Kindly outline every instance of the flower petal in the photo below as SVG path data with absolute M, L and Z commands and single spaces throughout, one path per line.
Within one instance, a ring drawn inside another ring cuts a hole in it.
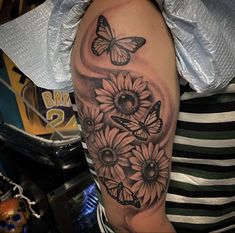
M 131 165 L 131 168 L 136 171 L 141 171 L 141 166 L 137 165 Z
M 130 152 L 133 148 L 133 146 L 131 145 L 128 145 L 124 146 L 120 149 L 115 149 L 118 150 L 118 154 L 122 155 L 126 155 L 124 156 L 128 157 L 132 154 L 128 153 L 127 155 L 127 152 Z
M 119 148 L 122 147 L 122 140 L 123 142 L 128 134 L 127 132 L 123 132 L 118 134 L 117 134 L 114 141 L 113 142 L 113 146 L 114 148 L 119 147 Z
M 141 84 L 142 82 L 142 78 L 136 78 L 134 81 L 133 86 L 133 90 L 136 91 Z
M 117 86 L 112 82 L 108 80 L 104 79 L 102 81 L 103 88 L 107 90 L 113 94 L 111 95 L 113 95 L 118 92 Z
M 169 161 L 167 158 L 166 160 L 162 160 L 162 161 L 158 163 L 159 168 L 161 169 L 159 170 L 165 169 L 169 167 Z
M 99 130 L 101 127 L 102 129 L 103 123 L 98 123 L 100 124 L 96 124 L 95 127 L 95 131 Z
M 106 104 L 101 104 L 100 107 L 104 112 L 107 112 L 114 109 L 114 106 L 111 104 L 104 103 Z
M 93 163 L 95 164 L 95 169 L 98 170 L 103 166 L 97 159 L 97 162 Z
M 105 166 L 104 166 L 100 167 L 100 168 L 98 172 L 99 174 L 97 175 L 101 176 L 105 176 L 105 169 L 106 171 Z
M 135 157 L 133 157 L 133 156 L 129 158 L 130 163 L 134 165 L 140 166 L 141 164 L 139 160 Z
M 91 133 L 90 136 L 89 140 L 92 142 L 96 141 L 95 140 L 95 136 L 94 133 Z
M 122 73 L 120 72 L 117 77 L 117 86 L 119 90 L 123 90 L 124 88 L 124 77 Z
M 132 83 L 130 73 L 127 73 L 125 79 L 125 89 L 128 90 L 132 90 Z
M 128 160 L 121 157 L 119 157 L 118 162 L 119 165 L 124 167 L 128 167 L 129 165 L 129 164 Z
M 95 143 L 91 146 L 90 144 L 90 147 L 96 146 L 97 147 L 96 152 L 97 154 L 98 152 L 98 151 L 104 147 L 104 145 L 101 139 L 100 138 L 99 133 L 96 138 L 95 136 Z
M 151 187 L 151 193 L 150 202 L 150 206 L 155 200 L 156 202 L 155 198 L 156 200 L 156 195 L 157 191 L 156 188 L 157 190 L 157 185 L 156 184 L 152 184 Z
M 101 143 L 105 146 L 109 146 L 107 141 L 105 137 L 103 132 L 100 132 L 99 137 Z
M 134 173 L 132 176 L 129 177 L 131 180 L 138 181 L 142 179 L 141 173 L 139 172 Z
M 133 148 L 132 152 L 135 157 L 141 162 L 144 162 L 145 161 L 143 155 L 138 151 L 134 149 Z
M 139 189 L 138 196 L 145 198 L 144 197 L 147 190 L 145 182 L 144 184 L 143 182 Z M 146 204 L 144 202 L 143 200 L 143 204 Z
M 108 142 L 108 144 L 111 148 L 115 148 L 114 145 L 114 140 L 115 142 L 118 135 L 119 135 L 118 132 L 119 134 L 119 129 L 117 128 L 113 128 L 109 131 L 106 131 L 109 133 L 106 133 L 106 138 Z
M 158 154 L 159 148 L 159 147 L 157 143 L 154 148 L 153 154 L 156 159 Z
M 143 203 L 146 203 L 150 201 L 151 195 L 151 190 L 148 183 L 147 185 L 146 183 L 145 187 L 145 191 L 146 189 L 143 199 Z
M 100 113 L 99 108 L 95 107 L 90 110 L 92 110 L 91 113 L 93 119 L 96 119 L 97 117 Z
M 153 143 L 150 142 L 148 145 L 148 153 L 150 157 L 151 158 L 152 158 L 153 150 Z
M 143 90 L 139 96 L 140 100 L 145 99 L 152 94 L 151 93 L 151 92 L 147 90 L 144 91 Z
M 111 175 L 115 180 L 116 176 L 116 172 L 115 172 L 113 167 L 111 167 L 110 171 L 111 173 Z
M 151 106 L 151 102 L 147 100 L 141 100 L 139 104 L 140 104 L 141 107 L 147 107 Z
M 95 119 L 95 123 L 99 123 L 103 118 L 103 114 L 104 115 L 102 112 L 98 114 Z
M 162 190 L 162 188 L 160 184 L 157 185 L 157 191 L 156 189 L 157 193 L 157 199 L 159 200 L 161 196 Z
M 168 170 L 162 170 L 164 171 L 160 171 L 159 174 L 161 177 L 168 179 L 169 175 L 169 174 Z
M 147 84 L 145 81 L 144 83 L 142 79 L 141 82 L 138 86 L 135 87 L 137 88 L 133 89 L 139 93 L 143 93 L 141 92 L 147 88 Z
M 143 182 L 144 181 L 140 180 L 136 182 L 135 183 L 131 188 L 133 192 L 139 191 L 138 192 L 139 195 L 139 193 L 141 185 L 142 187 Z M 140 195 L 137 196 L 141 196 L 141 193 Z
M 149 160 L 150 158 L 149 154 L 148 153 L 148 149 L 146 145 L 142 143 L 141 145 L 142 155 L 144 156 L 145 160 Z
M 165 187 L 167 183 L 167 179 L 160 176 L 158 179 L 158 182 L 162 184 L 163 186 L 164 187 Z
M 124 180 L 126 177 L 122 168 L 122 167 L 117 164 L 114 166 L 115 171 L 117 172 L 118 176 L 121 180 Z
M 159 161 L 166 156 L 163 155 L 165 155 L 165 151 L 163 149 L 159 151 L 157 157 L 157 161 Z M 163 158 L 163 156 L 164 156 L 164 157 Z
M 117 77 L 112 73 L 110 73 L 109 76 L 111 81 L 116 85 L 117 85 Z
M 127 136 L 128 132 L 127 135 L 125 132 L 125 135 L 123 137 L 121 142 L 119 144 L 115 139 L 114 146 L 115 147 L 119 150 L 121 150 L 126 146 L 131 146 L 132 148 L 134 147 L 130 144 L 134 141 L 134 137 L 130 136 Z
M 112 93 L 108 90 L 101 88 L 97 88 L 99 89 L 95 89 L 95 92 L 97 96 L 108 96 L 112 97 L 113 95 L 113 93 Z
M 113 105 L 114 107 L 113 102 L 113 98 L 108 96 L 96 96 L 96 100 L 100 102 L 100 103 L 104 103 Z

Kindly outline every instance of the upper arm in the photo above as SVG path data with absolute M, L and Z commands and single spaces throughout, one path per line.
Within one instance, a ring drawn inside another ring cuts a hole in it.
M 88 9 L 79 28 L 72 55 L 72 71 L 82 129 L 89 153 L 100 181 L 102 194 L 106 211 L 108 218 L 117 230 L 138 231 L 147 231 L 160 226 L 165 219 L 164 206 L 164 201 L 169 179 L 173 139 L 178 110 L 178 85 L 174 49 L 172 40 L 160 12 L 151 5 L 150 1 L 116 1 L 96 0 Z M 140 221 L 145 217 L 144 224 Z

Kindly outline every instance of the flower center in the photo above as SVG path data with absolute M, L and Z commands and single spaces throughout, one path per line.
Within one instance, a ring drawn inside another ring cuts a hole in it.
M 142 172 L 142 175 L 144 179 L 144 180 L 149 181 L 153 181 L 157 179 L 159 174 L 159 168 L 156 162 L 151 160 L 147 161 L 143 164 Z
M 116 151 L 111 148 L 104 148 L 99 151 L 99 155 L 98 155 L 101 162 L 106 165 L 109 166 L 115 164 L 118 158 L 116 152 Z
M 138 94 L 134 92 L 125 90 L 123 90 L 121 91 L 115 95 L 114 99 L 114 103 L 119 112 L 129 115 L 134 113 L 138 110 L 139 106 L 139 101 Z
M 85 130 L 89 132 L 94 131 L 95 125 L 94 121 L 90 118 L 86 118 L 83 123 L 84 127 Z

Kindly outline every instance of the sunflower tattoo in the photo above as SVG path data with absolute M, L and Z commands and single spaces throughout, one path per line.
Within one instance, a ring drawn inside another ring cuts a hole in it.
M 142 204 L 147 206 L 151 206 L 155 202 L 160 199 L 165 191 L 166 191 L 169 174 L 169 169 L 170 161 L 165 154 L 164 150 L 159 148 L 157 143 L 154 147 L 153 143 L 148 143 L 148 145 L 142 144 L 135 147 L 132 151 L 133 156 L 129 158 L 131 164 L 131 168 L 134 173 L 132 176 L 128 177 L 135 182 L 131 188 L 138 197 L 142 199 Z
M 95 91 L 96 95 L 96 99 L 100 104 L 100 108 L 105 112 L 111 112 L 112 114 L 121 116 L 125 118 L 131 119 L 138 118 L 140 119 L 151 105 L 151 93 L 147 86 L 147 82 L 143 81 L 143 77 L 132 77 L 130 73 L 125 74 L 121 72 L 116 75 L 111 73 L 110 72 L 109 79 L 102 79 L 102 88 L 97 88 Z
M 103 125 L 102 121 L 103 119 L 103 114 L 104 113 L 100 112 L 99 108 L 95 107 L 90 108 L 88 107 L 84 107 L 83 109 L 79 111 L 79 116 L 82 132 L 84 138 L 89 140 L 92 142 L 94 142 L 95 138 L 95 132 L 101 129 Z
M 106 177 L 110 177 L 114 179 L 118 179 L 123 180 L 126 178 L 123 168 L 129 166 L 129 162 L 127 158 L 131 156 L 131 151 L 134 147 L 130 144 L 133 142 L 134 138 L 127 133 L 129 132 L 120 132 L 120 130 L 116 128 L 110 128 L 108 125 L 105 130 L 101 130 L 96 133 L 95 142 L 93 143 L 89 143 L 88 146 L 90 155 L 99 176 Z

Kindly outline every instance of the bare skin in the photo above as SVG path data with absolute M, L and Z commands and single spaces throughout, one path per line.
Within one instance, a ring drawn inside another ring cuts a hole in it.
M 72 54 L 72 72 L 82 132 L 86 142 L 90 156 L 99 179 L 107 217 L 115 232 L 175 232 L 165 213 L 165 197 L 168 185 L 171 164 L 172 144 L 177 116 L 179 99 L 178 84 L 173 43 L 164 21 L 159 11 L 148 1 L 131 1 L 123 0 L 119 1 L 95 0 L 87 11 L 79 28 Z

